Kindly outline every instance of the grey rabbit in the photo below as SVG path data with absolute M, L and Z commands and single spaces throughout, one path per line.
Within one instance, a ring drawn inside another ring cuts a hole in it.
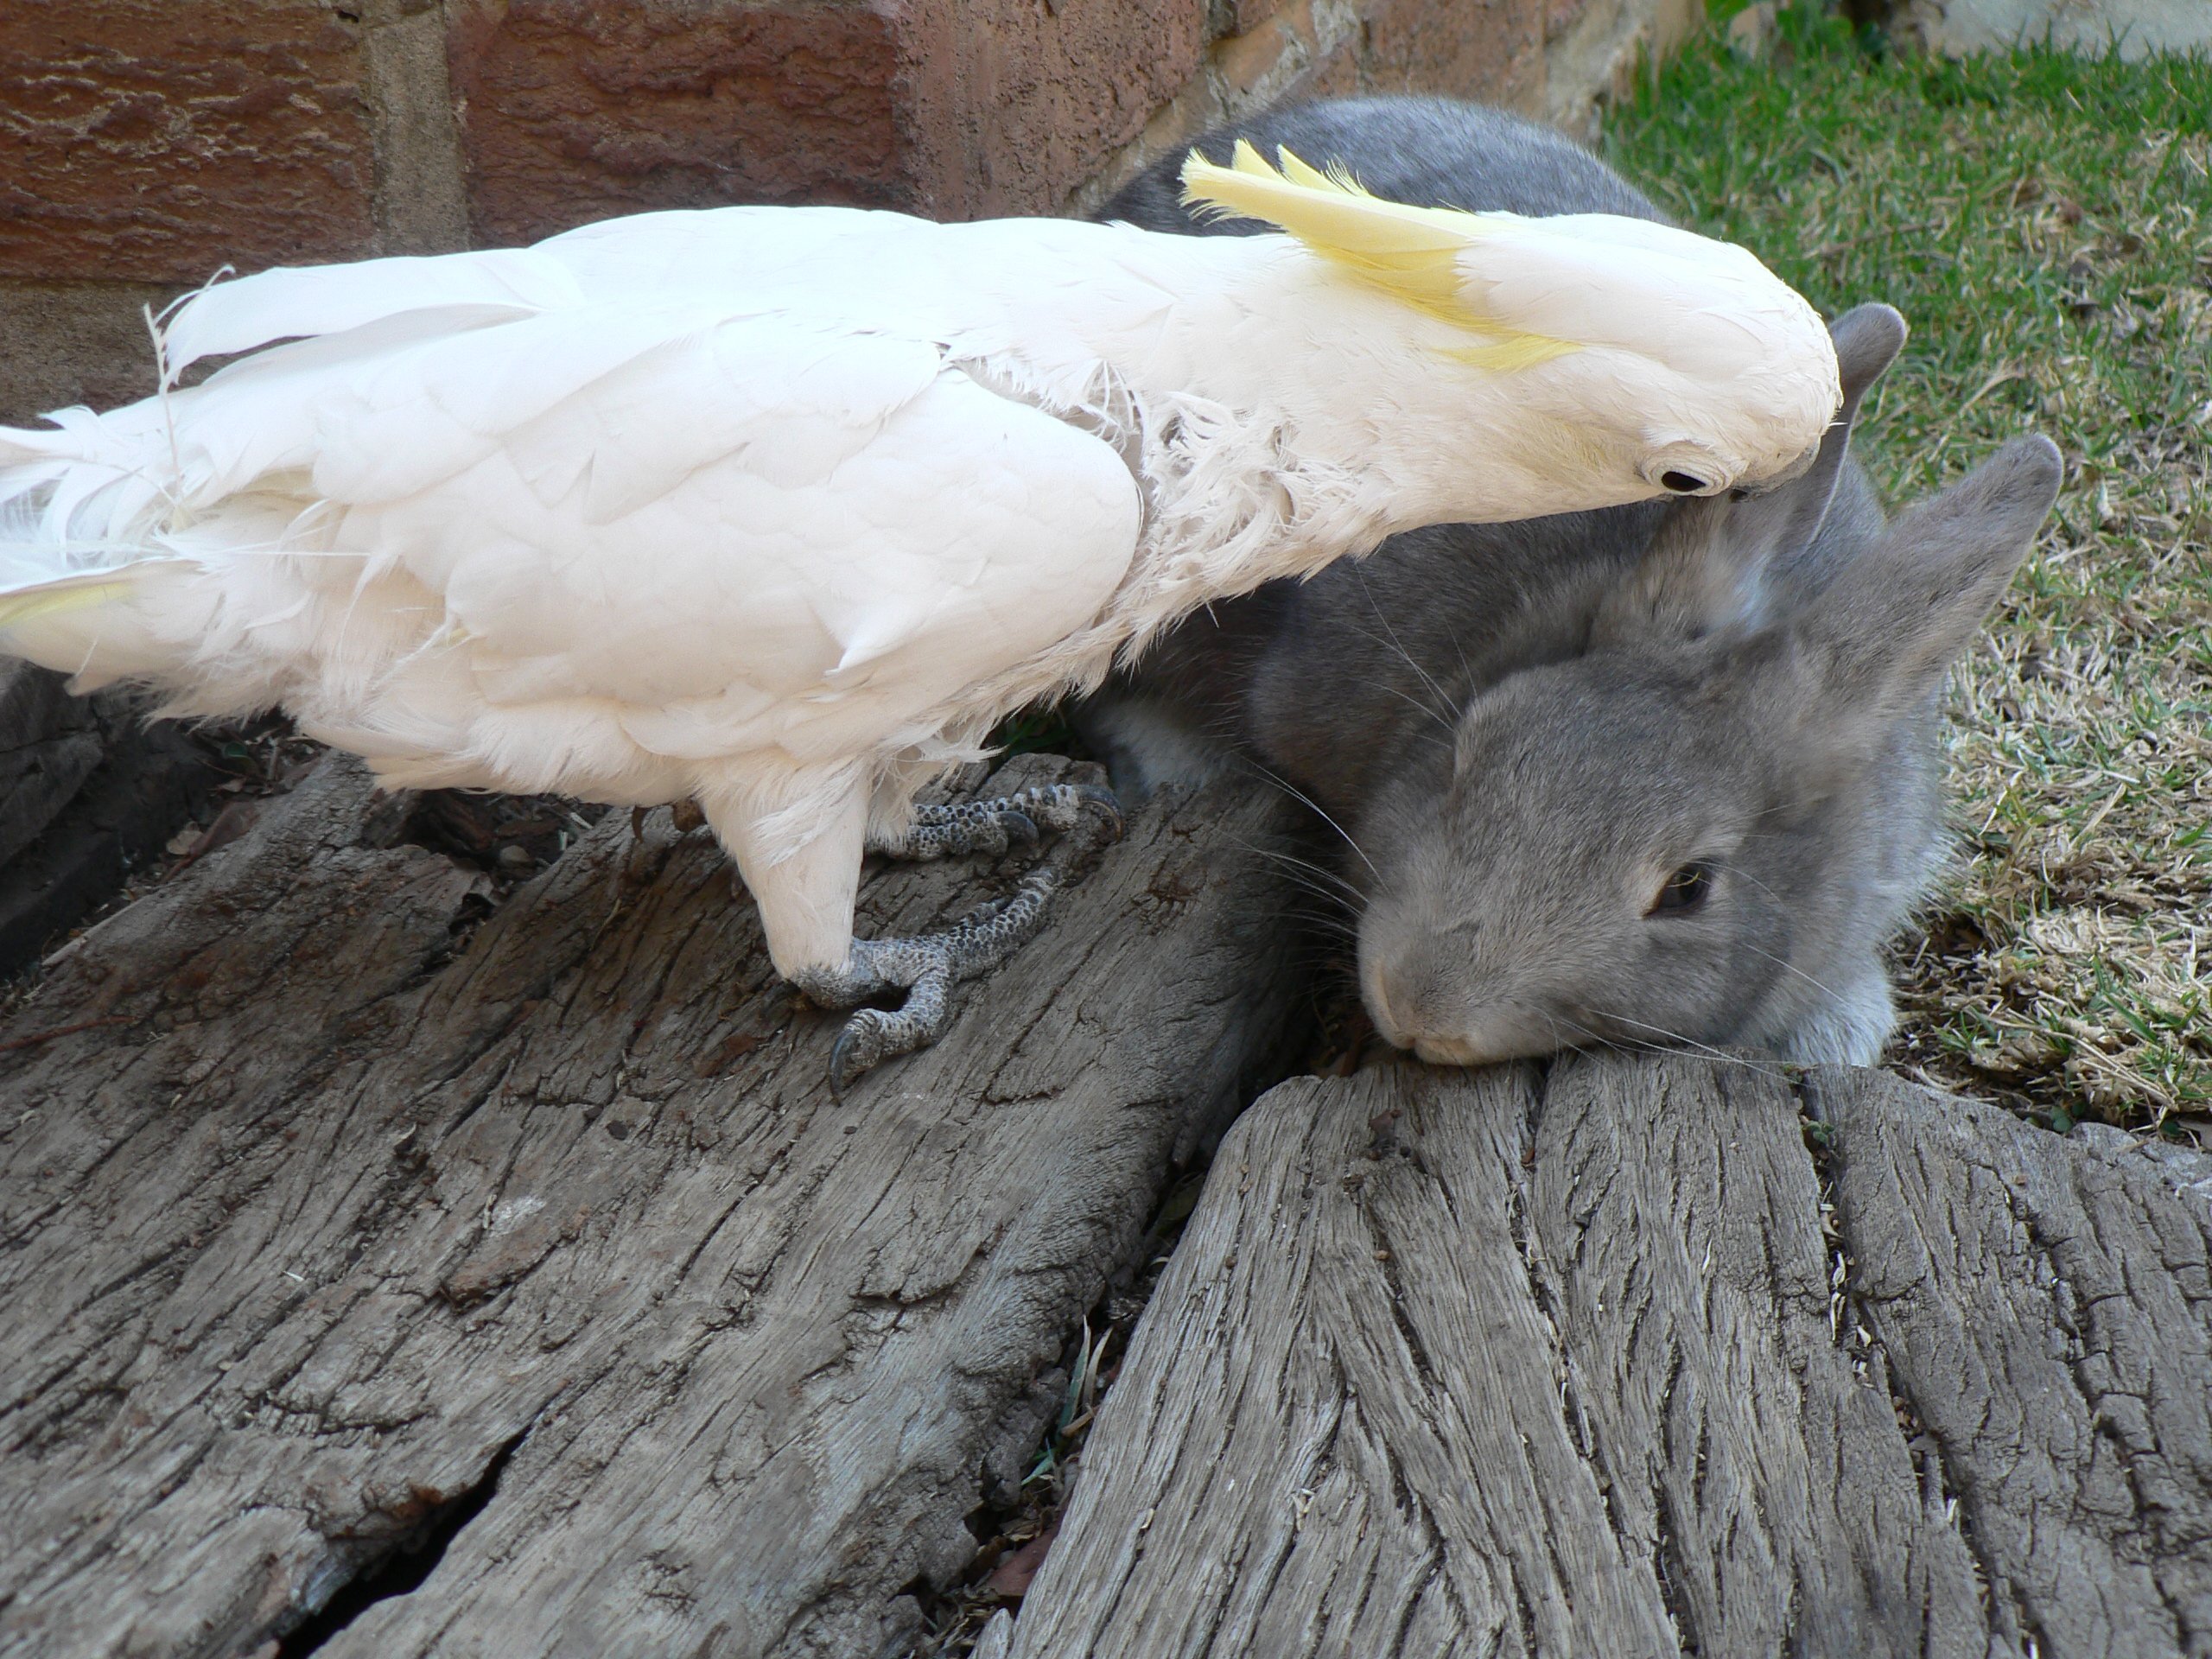
M 1185 622 L 1077 710 L 1077 727 L 1130 791 L 1205 772 L 1239 751 L 1308 800 L 1342 835 L 1341 881 L 1357 917 L 1357 980 L 1369 1014 L 1388 1040 L 1438 1063 L 1486 1063 L 1588 1044 L 1742 1046 L 1799 1063 L 1873 1064 L 1895 1022 L 1879 949 L 1923 889 L 1942 852 L 1938 696 L 1948 667 L 1973 642 L 2056 496 L 2061 462 L 2048 439 L 2017 438 L 1952 487 L 1890 523 L 1847 446 L 1859 402 L 1904 344 L 1903 318 L 1869 304 L 1834 322 L 1846 403 L 1808 472 L 1764 493 L 1682 499 L 1509 524 L 1441 526 L 1399 537 L 1301 585 L 1280 582 Z M 1542 127 L 1452 100 L 1382 98 L 1295 106 L 1208 135 L 1200 148 L 1224 159 L 1234 137 L 1287 147 L 1318 168 L 1342 162 L 1376 194 L 1419 203 L 1540 213 L 1599 211 L 1660 217 L 1651 204 L 1594 156 Z M 1178 206 L 1170 166 L 1137 178 L 1101 213 L 1160 230 L 1238 234 L 1246 226 L 1198 226 Z

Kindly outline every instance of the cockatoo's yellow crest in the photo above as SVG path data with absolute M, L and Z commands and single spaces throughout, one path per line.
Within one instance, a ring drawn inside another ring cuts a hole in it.
M 1409 206 L 1374 196 L 1343 171 L 1325 174 L 1279 147 L 1280 171 L 1268 163 L 1248 141 L 1239 139 L 1228 168 L 1211 163 L 1194 148 L 1180 172 L 1185 205 L 1211 208 L 1219 214 L 1255 219 L 1277 226 L 1321 257 L 1344 267 L 1423 313 L 1491 337 L 1491 343 L 1450 352 L 1452 358 L 1502 372 L 1527 367 L 1580 348 L 1577 343 L 1512 328 L 1483 315 L 1468 302 L 1458 268 L 1458 256 L 1489 233 L 1484 216 L 1453 209 Z

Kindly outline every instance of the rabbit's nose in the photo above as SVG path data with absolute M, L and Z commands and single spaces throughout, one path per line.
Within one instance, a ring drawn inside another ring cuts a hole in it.
M 1409 1046 L 1409 1036 L 1399 1014 L 1397 1004 L 1394 1004 L 1387 976 L 1378 976 L 1378 982 L 1370 990 L 1369 1012 L 1380 1034 L 1395 1047 L 1403 1048 Z
M 1471 998 L 1446 976 L 1402 961 L 1378 965 L 1364 976 L 1365 1001 L 1378 1033 L 1396 1048 L 1412 1052 L 1429 1064 L 1466 1066 L 1550 1053 L 1561 1046 L 1556 1023 L 1524 998 L 1510 992 Z
M 1412 1049 L 1418 1035 L 1421 1001 L 1414 988 L 1416 976 L 1409 972 L 1403 961 L 1388 962 L 1371 962 L 1363 977 L 1368 1012 L 1380 1034 L 1395 1048 Z
M 1453 1000 L 1444 995 L 1436 973 L 1402 963 L 1382 967 L 1372 978 L 1370 1013 L 1379 1033 L 1395 1047 L 1414 1052 L 1431 1064 L 1468 1065 L 1483 1058 L 1446 1006 Z

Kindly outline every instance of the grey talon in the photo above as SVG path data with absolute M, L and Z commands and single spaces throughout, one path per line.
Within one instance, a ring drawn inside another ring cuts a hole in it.
M 1038 824 L 1016 800 L 993 801 L 918 807 L 905 829 L 894 835 L 871 839 L 868 851 L 909 861 L 931 861 L 953 855 L 982 853 L 997 856 L 1013 846 L 1034 847 L 1041 837 Z
M 1093 811 L 1102 811 L 1110 820 L 1116 836 L 1121 832 L 1122 815 L 1118 800 L 1109 789 L 1091 785 L 1055 785 L 1034 786 L 1008 798 L 1003 804 L 1024 811 L 1043 825 L 1063 832 L 1082 827 Z
M 1012 894 L 982 903 L 940 932 L 912 938 L 853 941 L 844 963 L 802 974 L 795 982 L 810 999 L 823 1008 L 848 1008 L 894 988 L 906 992 L 904 1005 L 894 1010 L 858 1008 L 848 1020 L 832 1047 L 828 1082 L 840 1102 L 853 1081 L 876 1065 L 936 1042 L 952 1022 L 954 984 L 995 968 L 1040 929 L 1054 893 L 1068 880 L 1071 850 L 1077 861 L 1122 832 L 1119 803 L 1109 790 L 1089 785 L 1039 785 L 999 800 L 919 808 L 900 835 L 871 843 L 870 850 L 899 858 L 927 861 L 965 852 L 1003 853 L 1014 842 L 1033 847 L 1046 828 L 1071 835 L 1062 847 L 1023 877 Z
M 940 944 L 950 936 L 940 935 L 890 943 L 901 946 L 911 959 L 924 963 L 909 988 L 906 1002 L 897 1010 L 859 1009 L 849 1017 L 832 1048 L 829 1080 L 834 1097 L 841 1102 L 853 1080 L 880 1063 L 934 1043 L 950 1025 L 953 1010 L 950 992 L 955 975 L 953 950 Z
M 882 1056 L 880 1050 L 877 1011 L 863 1009 L 849 1017 L 834 1044 L 830 1063 L 828 1081 L 834 1100 L 842 1104 L 851 1080 L 874 1066 Z
M 1102 810 L 1110 821 L 1111 839 L 1118 840 L 1125 831 L 1126 820 L 1117 797 L 1109 789 L 1095 785 L 1074 785 L 1081 793 L 1085 804 Z

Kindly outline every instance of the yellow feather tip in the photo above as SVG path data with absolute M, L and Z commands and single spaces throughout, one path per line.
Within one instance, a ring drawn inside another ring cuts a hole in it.
M 127 596 L 132 586 L 129 578 L 92 582 L 77 578 L 14 593 L 0 594 L 0 632 L 46 616 L 92 607 Z
M 1516 331 L 1501 334 L 1493 343 L 1446 350 L 1444 355 L 1451 359 L 1496 372 L 1511 372 L 1527 369 L 1583 349 L 1579 343 L 1533 333 Z
M 1417 207 L 1376 197 L 1359 185 L 1339 163 L 1325 174 L 1283 147 L 1277 151 L 1281 170 L 1269 164 L 1249 141 L 1239 139 L 1226 168 L 1210 162 L 1195 148 L 1186 156 L 1181 173 L 1185 204 L 1272 223 L 1322 251 L 1336 245 L 1346 251 L 1365 251 L 1396 246 L 1433 251 L 1460 249 L 1481 238 L 1484 228 L 1481 216 L 1446 208 Z
M 1254 219 L 1276 226 L 1316 253 L 1427 315 L 1492 337 L 1486 344 L 1446 353 L 1478 367 L 1510 372 L 1580 349 L 1576 343 L 1511 328 L 1480 313 L 1469 300 L 1457 269 L 1457 256 L 1490 234 L 1484 216 L 1448 208 L 1415 207 L 1373 196 L 1338 163 L 1325 173 L 1284 149 L 1278 149 L 1279 167 L 1270 165 L 1248 141 L 1239 139 L 1227 168 L 1211 162 L 1193 148 L 1180 170 L 1185 204 L 1217 215 Z

